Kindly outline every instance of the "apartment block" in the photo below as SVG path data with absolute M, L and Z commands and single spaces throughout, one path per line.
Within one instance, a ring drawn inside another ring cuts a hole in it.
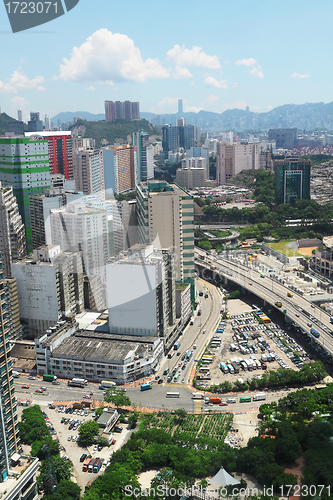
M 239 144 L 237 143 L 229 144 L 225 142 L 219 142 L 217 146 L 216 180 L 218 185 L 224 185 L 226 182 L 234 177 L 243 170 L 255 169 L 259 169 L 260 163 L 260 157 L 261 145 L 260 143 L 250 144 Z
M 102 150 L 97 150 L 83 149 L 73 153 L 73 170 L 76 190 L 82 192 L 86 195 L 92 194 L 100 192 L 103 199 L 104 199 L 104 190 L 105 192 L 104 178 L 103 155 Z
M 155 147 L 149 143 L 149 134 L 143 131 L 133 132 L 132 140 L 132 144 L 136 147 L 137 154 L 138 168 L 137 183 L 142 181 L 146 181 L 154 178 L 154 155 L 159 153 L 155 153 L 156 147 Z
M 64 316 L 76 315 L 84 310 L 84 298 L 82 257 L 80 252 L 61 252 L 59 246 L 45 246 L 34 250 L 33 259 L 28 259 L 13 264 L 13 275 L 16 279 L 20 309 L 21 321 L 26 327 L 28 336 L 32 338 L 53 326 Z
M 109 121 L 120 118 L 127 120 L 140 120 L 140 109 L 139 102 L 134 102 L 128 101 L 122 102 L 118 101 L 112 102 L 114 101 L 105 101 L 105 120 Z
M 171 185 L 165 181 L 150 181 L 141 183 L 137 187 L 137 211 L 139 238 L 140 243 L 153 244 L 155 249 L 160 249 L 167 248 L 172 249 L 175 255 L 175 280 L 191 284 L 191 296 L 194 301 L 194 226 L 193 197 L 184 190 L 175 184 Z
M 66 197 L 65 192 L 61 193 L 59 189 L 51 189 L 44 194 L 29 196 L 29 204 L 31 224 L 32 245 L 34 249 L 44 245 L 48 245 L 52 244 L 51 233 L 50 214 L 52 209 L 56 209 L 60 208 L 66 204 Z
M 26 255 L 27 251 L 25 230 L 21 215 L 20 216 L 16 198 L 14 195 L 12 186 L 3 187 L 0 181 L 0 253 L 2 261 L 2 272 L 4 277 L 11 277 L 11 264 L 14 260 L 21 259 Z
M 180 186 L 184 188 L 191 189 L 198 187 L 204 187 L 206 180 L 206 167 L 198 168 L 193 167 L 191 168 L 185 168 L 177 169 L 176 174 L 176 183 Z
M 102 149 L 103 155 L 105 192 L 112 192 L 118 194 L 134 189 L 138 181 L 138 163 L 136 146 L 126 145 L 120 146 L 109 146 Z

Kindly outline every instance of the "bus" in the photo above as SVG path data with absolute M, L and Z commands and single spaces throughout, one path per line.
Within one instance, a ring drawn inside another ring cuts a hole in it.
M 319 338 L 320 336 L 319 332 L 317 332 L 313 327 L 312 329 L 311 327 L 310 332 L 315 338 Z
M 178 398 L 180 397 L 180 393 L 178 392 L 167 392 L 166 397 L 169 398 Z
M 105 381 L 101 381 L 101 386 L 104 386 L 102 387 L 107 388 L 116 387 L 116 383 L 112 381 L 108 381 L 104 380 Z
M 210 368 L 205 366 L 201 366 L 199 370 L 200 372 L 205 373 L 209 372 L 210 370 Z
M 251 402 L 251 397 L 249 396 L 247 397 L 241 397 L 239 401 L 240 403 Z
M 180 373 L 177 373 L 174 378 L 175 381 L 177 381 L 180 375 Z
M 172 348 L 169 352 L 167 357 L 170 359 L 171 358 L 174 356 L 174 351 Z

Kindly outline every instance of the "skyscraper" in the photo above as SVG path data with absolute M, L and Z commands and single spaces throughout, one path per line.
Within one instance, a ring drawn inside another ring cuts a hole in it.
M 30 220 L 29 199 L 30 195 L 40 194 L 50 187 L 50 175 L 48 151 L 48 144 L 46 140 L 29 139 L 28 137 L 17 137 L 15 138 L 0 138 L 0 180 L 3 186 L 12 186 L 14 194 L 17 200 L 19 211 L 25 226 L 28 251 L 32 249 L 32 241 Z
M 153 244 L 155 248 L 160 249 L 167 248 L 172 249 L 175 255 L 175 280 L 191 284 L 191 296 L 194 301 L 194 225 L 193 227 L 194 216 L 193 197 L 176 185 L 171 185 L 164 181 L 150 181 L 140 183 L 137 187 L 137 215 L 139 230 L 139 242 L 147 244 Z
M 19 435 L 17 411 L 16 403 L 14 393 L 15 391 L 12 373 L 10 354 L 9 331 L 11 328 L 11 315 L 7 313 L 9 312 L 8 303 L 9 299 L 6 287 L 0 270 L 0 288 L 1 292 L 0 297 L 1 310 L 0 319 L 0 345 L 1 359 L 0 388 L 0 482 L 3 482 L 7 477 L 9 473 L 11 456 L 18 451 L 19 445 Z
M 138 165 L 137 150 L 136 146 L 132 146 L 125 144 L 127 145 L 115 146 L 108 146 L 102 149 L 103 155 L 105 191 L 111 190 L 117 194 L 125 192 L 135 188 L 139 178 L 138 169 Z
M 136 146 L 138 162 L 138 177 L 137 182 L 150 180 L 154 178 L 154 150 L 153 146 L 149 142 L 149 134 L 143 131 L 133 132 L 132 142 L 134 146 Z
M 217 185 L 224 185 L 226 181 L 234 177 L 243 170 L 255 169 L 259 169 L 260 163 L 260 157 L 261 145 L 260 143 L 248 144 L 240 144 L 236 143 L 230 144 L 223 142 L 219 142 L 217 146 L 217 152 L 216 175 Z
M 58 192 L 61 190 L 55 189 L 41 195 L 34 195 L 29 197 L 29 204 L 31 224 L 32 241 L 32 245 L 34 249 L 44 245 L 48 245 L 52 244 L 51 233 L 50 216 L 51 210 L 60 208 L 66 204 L 66 194 Z
M 73 167 L 71 131 L 42 131 L 37 134 L 29 132 L 24 134 L 26 137 L 37 136 L 48 141 L 48 149 L 50 169 L 50 174 L 64 174 L 66 179 L 73 179 Z
M 48 130 L 50 129 L 50 118 L 48 114 L 46 114 L 45 117 L 45 129 Z
M 22 111 L 20 108 L 18 111 L 18 121 L 21 121 L 19 122 L 23 121 L 22 115 Z
M 26 255 L 27 251 L 25 230 L 21 215 L 20 216 L 16 198 L 13 193 L 13 187 L 2 187 L 0 181 L 0 254 L 2 258 L 2 271 L 3 277 L 7 278 L 11 277 L 11 264 L 14 260 L 21 259 Z
M 299 199 L 310 199 L 310 183 L 311 161 L 303 158 L 287 158 L 283 160 L 275 160 L 275 188 L 276 202 L 277 204 L 288 203 L 292 203 Z
M 43 130 L 43 124 L 41 120 L 40 119 L 40 113 L 38 112 L 30 112 L 30 121 L 28 121 L 28 131 L 31 132 L 38 132 Z
M 105 192 L 104 178 L 103 155 L 102 150 L 79 150 L 73 153 L 73 168 L 76 191 L 81 191 L 86 195 L 100 192 L 104 200 L 104 190 Z
M 120 118 L 128 120 L 140 120 L 140 111 L 139 102 L 135 102 L 127 101 L 123 102 L 119 101 L 114 102 L 112 101 L 105 101 L 105 120 L 109 121 Z

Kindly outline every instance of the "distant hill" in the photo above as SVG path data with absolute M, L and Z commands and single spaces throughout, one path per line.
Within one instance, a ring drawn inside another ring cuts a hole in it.
M 103 140 L 112 145 L 117 139 L 127 140 L 127 136 L 139 130 L 143 130 L 151 135 L 158 134 L 157 129 L 144 119 L 141 120 L 129 121 L 121 119 L 117 119 L 110 122 L 102 121 L 78 121 L 75 125 L 71 125 L 70 129 L 80 126 L 84 126 L 85 130 L 83 137 L 92 138 L 96 140 L 96 147 L 100 147 Z
M 72 122 L 74 121 L 74 117 L 80 117 L 85 120 L 90 121 L 94 121 L 105 120 L 105 116 L 104 113 L 94 114 L 84 111 L 79 111 L 75 112 L 62 112 L 58 114 L 51 118 L 51 120 L 54 124 L 54 126 L 58 126 L 58 119 L 60 123 Z
M 19 121 L 11 117 L 5 113 L 1 113 L 0 116 L 0 135 L 5 135 L 5 134 L 8 130 L 8 124 L 11 123 Z

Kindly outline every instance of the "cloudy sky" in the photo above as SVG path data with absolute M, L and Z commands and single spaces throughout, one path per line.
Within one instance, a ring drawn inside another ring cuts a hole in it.
M 229 108 L 244 108 L 248 105 L 252 111 L 265 111 L 286 103 L 329 102 L 333 100 L 332 72 L 333 66 L 331 61 L 333 4 L 331 0 L 320 0 L 316 3 L 308 0 L 281 0 L 277 2 L 240 0 L 236 2 L 221 0 L 170 0 L 166 2 L 150 1 L 80 0 L 78 5 L 63 16 L 39 27 L 16 34 L 12 34 L 4 5 L 0 4 L 0 32 L 1 54 L 0 77 L 0 110 L 16 117 L 18 108 L 23 109 L 23 116 L 26 121 L 31 110 L 52 116 L 62 111 L 88 111 L 94 113 L 104 113 L 104 100 L 124 100 L 139 101 L 141 110 L 162 113 L 176 113 L 178 98 L 183 98 L 185 111 L 207 110 L 221 112 Z

